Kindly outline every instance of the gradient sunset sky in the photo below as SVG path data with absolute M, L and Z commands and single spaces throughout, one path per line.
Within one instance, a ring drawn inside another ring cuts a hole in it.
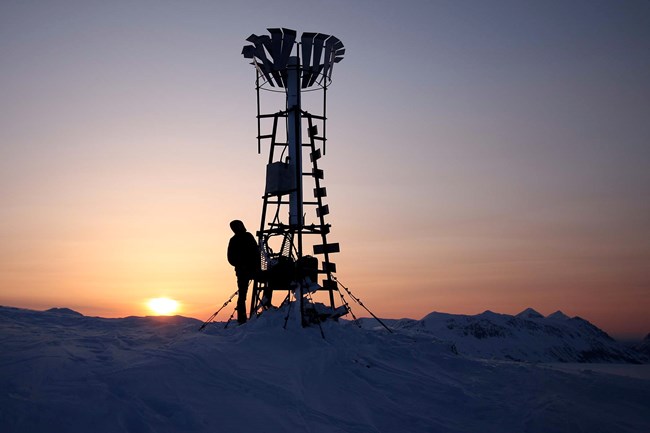
M 252 232 L 258 227 L 267 156 L 257 154 L 253 67 L 239 54 L 250 33 L 265 34 L 268 26 L 333 34 L 342 40 L 348 52 L 336 68 L 328 96 L 328 149 L 320 167 L 325 170 L 333 241 L 341 243 L 337 276 L 380 317 L 418 319 L 432 311 L 473 314 L 488 310 L 512 314 L 531 306 L 545 315 L 559 310 L 586 318 L 614 336 L 639 338 L 650 331 L 650 1 L 71 1 L 4 1 L 0 3 L 0 304 L 28 308 L 68 307 L 89 315 L 112 317 L 149 314 L 144 304 L 150 298 L 168 296 L 182 303 L 180 314 L 204 320 L 236 289 L 234 274 L 225 257 L 231 219 L 242 219 Z

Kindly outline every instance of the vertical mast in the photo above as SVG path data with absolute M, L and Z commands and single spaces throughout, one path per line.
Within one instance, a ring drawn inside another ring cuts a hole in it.
M 302 158 L 301 112 L 300 83 L 300 61 L 298 56 L 293 56 L 289 58 L 287 73 L 287 108 L 288 118 L 287 133 L 289 152 L 289 163 L 290 171 L 295 175 L 295 180 L 296 190 L 290 193 L 290 224 L 292 228 L 298 236 L 298 257 L 302 256 L 302 237 L 301 235 L 303 223 Z

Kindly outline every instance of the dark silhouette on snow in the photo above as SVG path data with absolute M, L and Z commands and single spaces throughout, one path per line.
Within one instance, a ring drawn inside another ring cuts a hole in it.
M 229 240 L 227 255 L 229 263 L 235 268 L 237 279 L 238 294 L 237 307 L 237 319 L 239 324 L 245 323 L 247 319 L 246 312 L 246 298 L 248 289 L 251 279 L 255 278 L 260 269 L 260 256 L 258 246 L 256 241 L 252 234 L 247 231 L 242 221 L 238 220 L 232 220 L 230 226 L 235 235 Z

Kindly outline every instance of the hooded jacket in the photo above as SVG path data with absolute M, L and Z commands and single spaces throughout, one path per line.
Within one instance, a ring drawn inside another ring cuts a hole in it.
M 230 223 L 231 228 L 235 234 L 229 241 L 227 255 L 229 263 L 234 267 L 238 277 L 245 277 L 252 278 L 260 268 L 260 256 L 258 246 L 256 241 L 252 234 L 247 231 L 243 223 L 239 220 L 235 220 Z

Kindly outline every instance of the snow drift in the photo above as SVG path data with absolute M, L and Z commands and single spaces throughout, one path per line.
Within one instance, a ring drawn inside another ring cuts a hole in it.
M 197 332 L 200 321 L 181 317 L 133 317 L 118 319 L 86 317 L 67 309 L 40 312 L 0 306 L 0 432 L 26 432 L 293 432 L 562 432 L 629 432 L 650 431 L 650 380 L 594 372 L 593 367 L 563 373 L 547 365 L 467 358 L 456 352 L 451 344 L 434 338 L 428 333 L 361 329 L 346 321 L 323 323 L 323 339 L 318 327 L 304 328 L 289 326 L 283 330 L 285 311 L 270 311 L 240 327 L 223 328 L 223 322 L 212 325 L 203 333 Z

